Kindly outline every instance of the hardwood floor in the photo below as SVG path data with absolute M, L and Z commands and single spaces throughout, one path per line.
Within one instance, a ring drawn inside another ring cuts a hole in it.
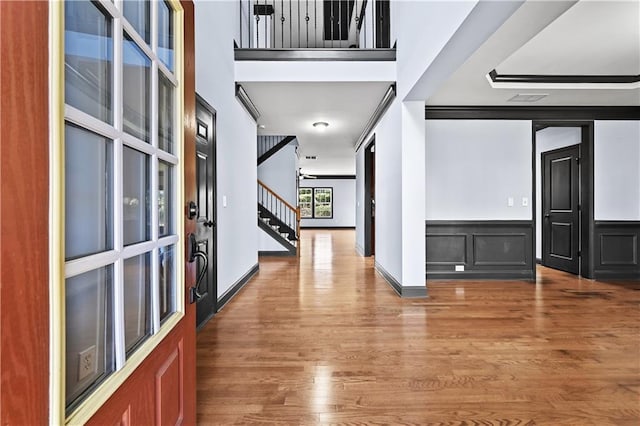
M 568 425 L 640 425 L 640 283 L 606 283 L 582 279 L 560 272 L 540 267 L 537 282 L 505 281 L 468 281 L 428 282 L 429 299 L 400 299 L 373 268 L 373 260 L 360 257 L 354 251 L 354 231 L 303 230 L 301 258 L 262 258 L 258 275 L 199 333 L 197 358 L 198 420 L 200 424 L 266 423 L 297 424 Z

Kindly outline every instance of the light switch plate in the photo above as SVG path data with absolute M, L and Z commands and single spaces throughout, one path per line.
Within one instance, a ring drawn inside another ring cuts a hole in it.
M 223 207 L 227 208 L 227 199 L 226 195 L 223 195 L 222 200 Z
M 508 205 L 509 207 L 513 207 L 514 205 L 514 198 L 512 197 L 508 197 Z
M 457 272 L 461 272 L 465 270 L 465 269 L 464 265 L 455 265 L 455 271 Z

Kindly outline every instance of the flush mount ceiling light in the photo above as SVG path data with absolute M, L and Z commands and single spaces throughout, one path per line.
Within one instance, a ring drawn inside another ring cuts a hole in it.
M 264 124 L 260 124 L 259 123 L 258 128 L 263 129 L 267 128 L 266 127 Z
M 321 121 L 313 123 L 313 127 L 319 131 L 323 131 L 330 125 L 326 122 Z

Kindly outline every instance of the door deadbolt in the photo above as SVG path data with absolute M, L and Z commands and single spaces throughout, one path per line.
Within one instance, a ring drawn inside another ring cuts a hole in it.
M 188 204 L 188 219 L 191 219 L 189 220 L 196 218 L 198 215 L 199 210 L 197 205 L 194 201 L 190 201 Z

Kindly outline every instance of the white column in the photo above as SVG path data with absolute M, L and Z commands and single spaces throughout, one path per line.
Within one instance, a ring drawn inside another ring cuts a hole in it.
M 426 287 L 425 270 L 425 202 L 426 194 L 425 171 L 425 101 L 410 101 L 402 103 L 401 161 L 402 203 L 401 209 L 402 231 L 402 287 Z M 416 291 L 412 291 L 413 295 L 418 295 Z

